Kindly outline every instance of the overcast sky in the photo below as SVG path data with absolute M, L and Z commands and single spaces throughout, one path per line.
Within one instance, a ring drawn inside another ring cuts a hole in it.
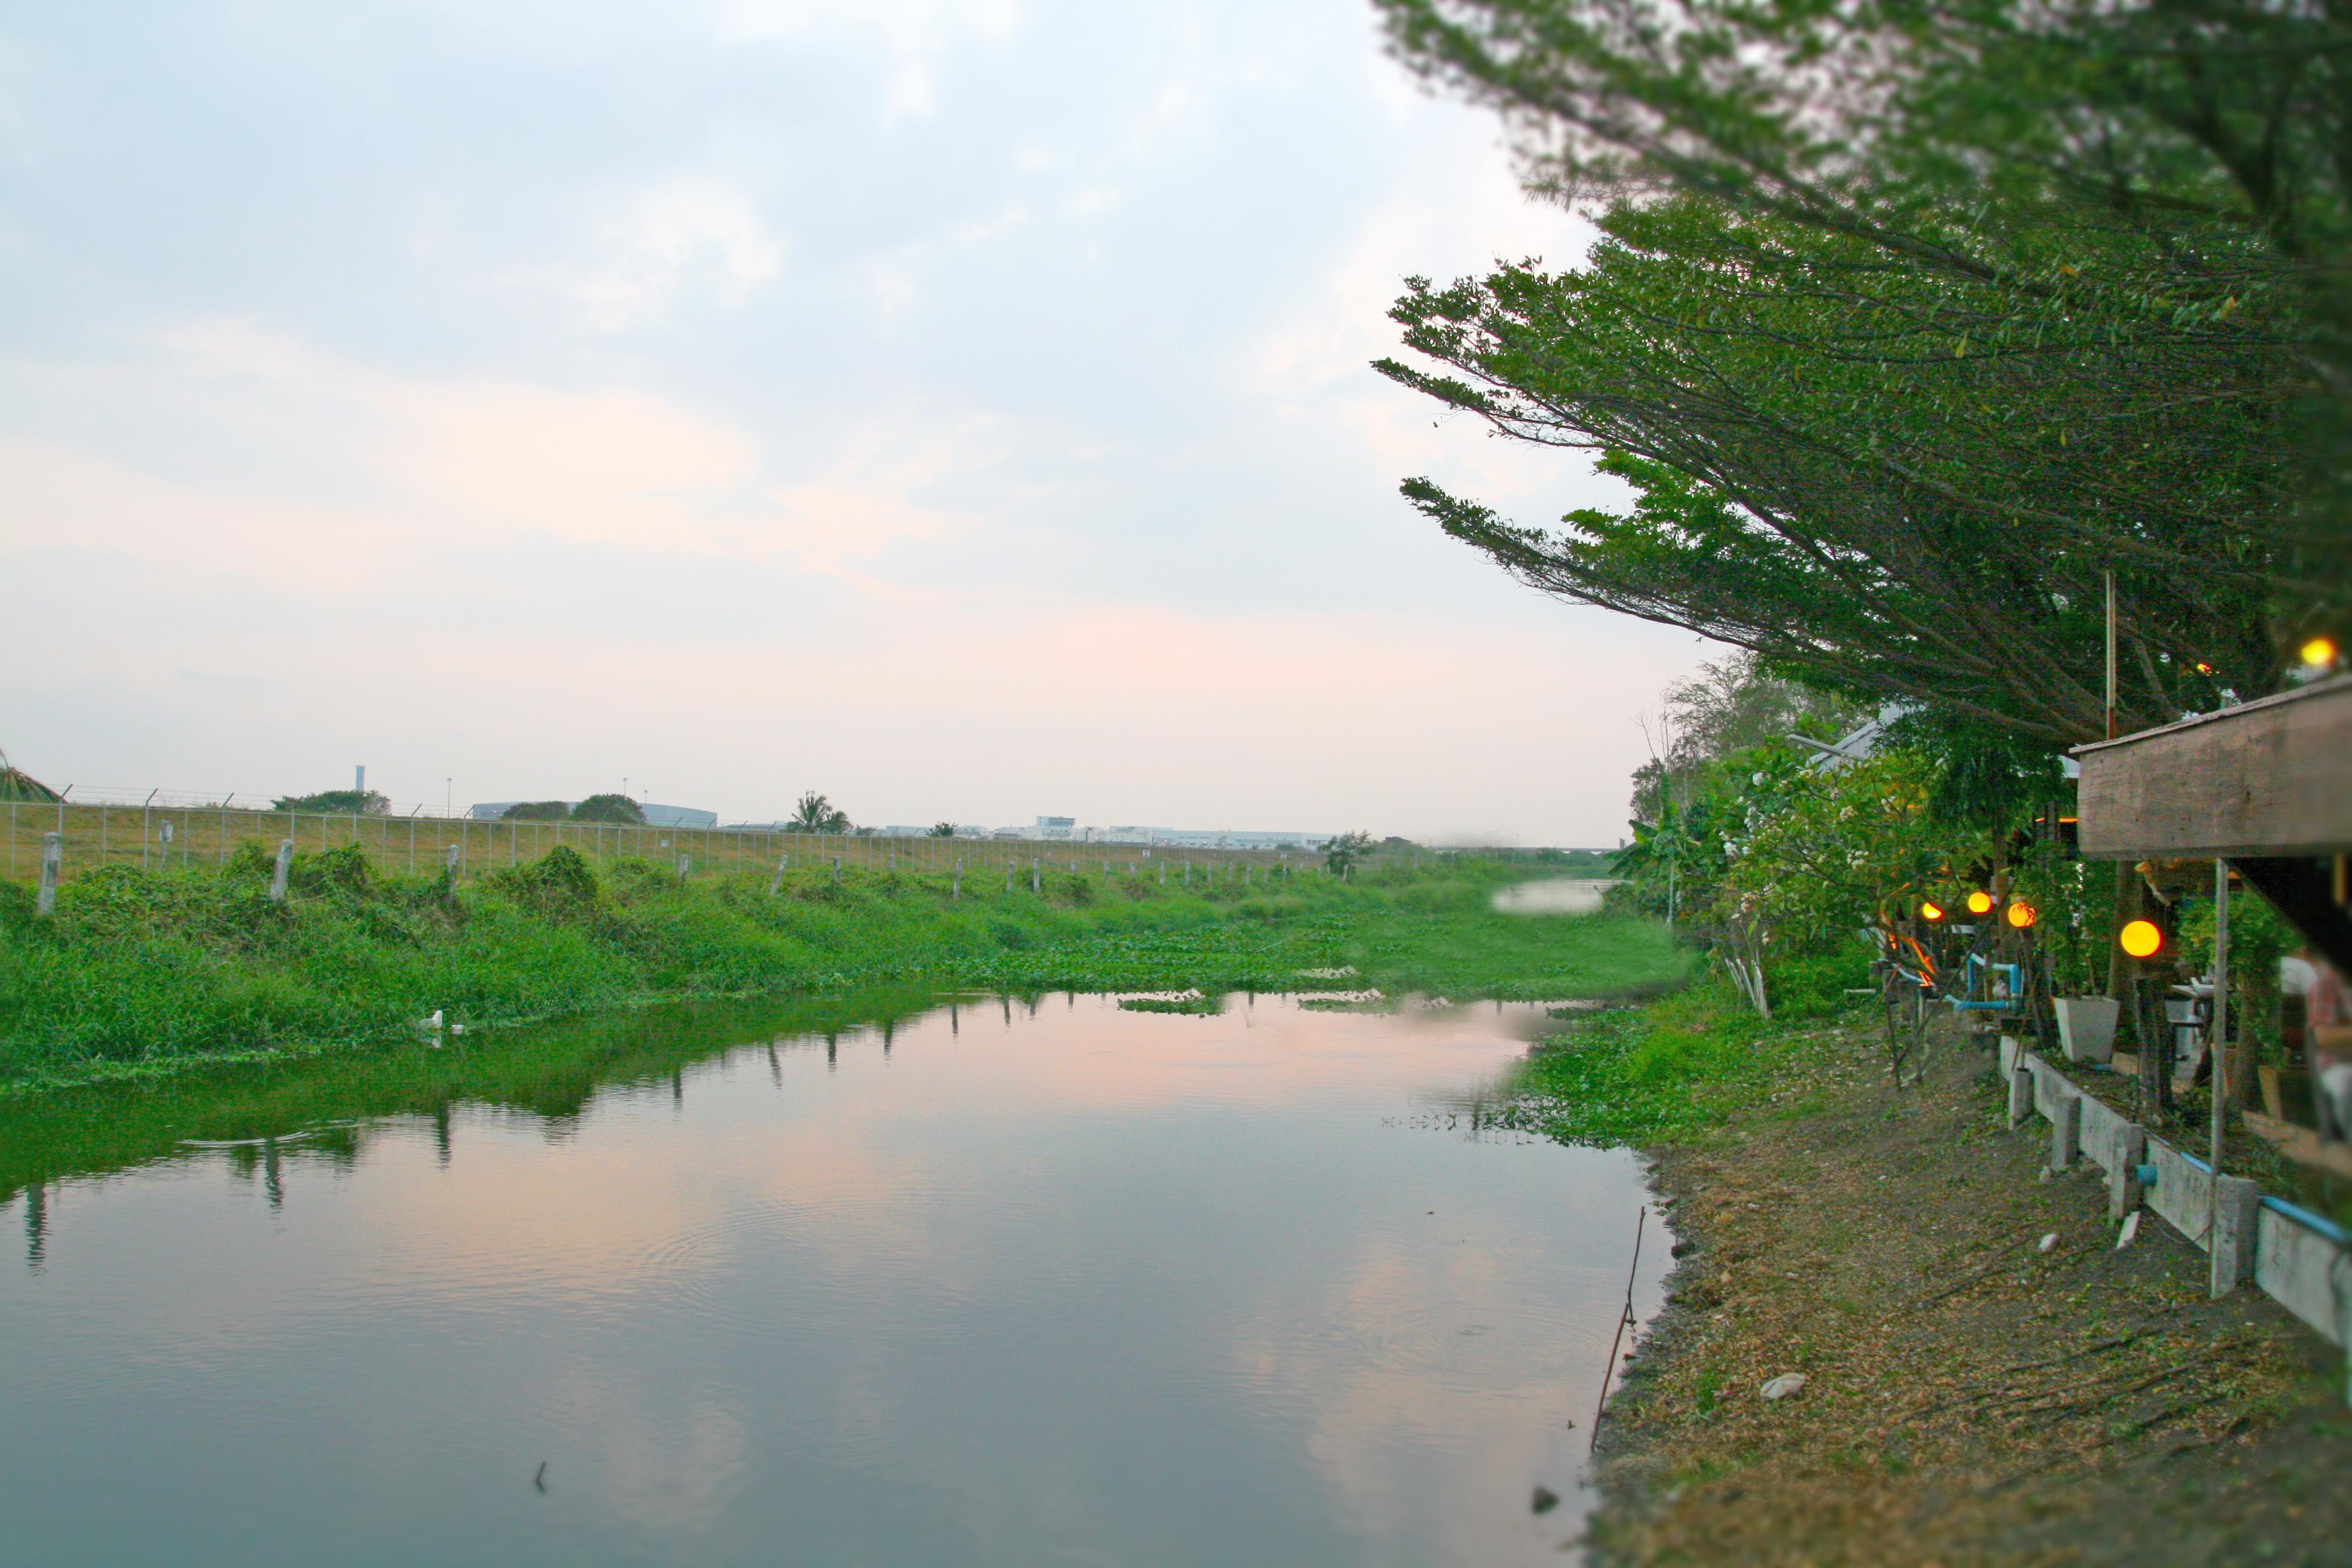
M 631 792 L 761 819 L 817 787 L 864 823 L 1081 821 L 1616 843 L 1642 742 L 1634 714 L 1711 650 L 1688 637 L 1537 596 L 1423 522 L 1395 492 L 1422 471 L 1537 522 L 1612 494 L 1577 458 L 1515 449 L 1431 411 L 1365 368 L 1394 342 L 1383 311 L 1408 273 L 1451 277 L 1500 256 L 1575 257 L 1575 220 L 1520 197 L 1490 118 L 1424 95 L 1383 54 L 1363 0 L 1199 0 L 1177 8 L 1082 0 L 319 5 L 12 6 L 0 34 L 0 748 L 52 784 L 277 791 L 347 784 L 352 763 L 402 804 Z

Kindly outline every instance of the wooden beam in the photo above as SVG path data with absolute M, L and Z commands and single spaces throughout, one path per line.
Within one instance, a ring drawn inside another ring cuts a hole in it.
M 2277 696 L 2074 751 L 2082 766 L 2079 814 L 2080 847 L 2085 857 L 2111 859 L 2295 858 L 2352 853 L 2352 677 L 2339 677 Z

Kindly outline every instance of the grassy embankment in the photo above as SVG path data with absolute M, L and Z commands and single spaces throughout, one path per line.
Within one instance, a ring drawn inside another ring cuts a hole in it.
M 1041 896 L 1025 879 L 970 878 L 955 898 L 944 875 L 795 870 L 772 896 L 766 876 L 712 876 L 684 883 L 651 864 L 624 863 L 597 874 L 566 850 L 468 884 L 384 874 L 353 847 L 297 857 L 288 901 L 268 899 L 268 867 L 257 845 L 219 869 L 102 869 L 64 889 L 54 921 L 35 920 L 26 889 L 0 884 L 0 1088 L 16 1090 L 181 1070 L 194 1065 L 414 1040 L 416 1020 L 436 1009 L 473 1030 L 664 999 L 826 993 L 915 981 L 1001 990 L 1297 989 L 1300 971 L 1353 965 L 1370 985 L 1507 997 L 1600 995 L 1674 982 L 1687 965 L 1654 922 L 1599 918 L 1570 922 L 1494 914 L 1486 900 L 1513 872 L 1488 862 L 1377 873 L 1349 883 L 1313 876 L 1161 887 L 1157 878 L 1046 873 Z
M 1678 1242 L 1668 1309 L 1646 1339 L 1601 1429 L 1605 1503 L 1592 1528 L 1600 1559 L 1615 1563 L 1838 1563 L 2332 1562 L 2352 1521 L 2352 1428 L 2335 1390 L 2342 1358 L 2254 1289 L 2208 1300 L 2203 1255 L 2159 1222 L 2144 1218 L 2136 1244 L 2119 1252 L 2095 1174 L 2041 1179 L 2045 1137 L 2007 1129 L 1999 1088 L 1980 1049 L 1949 1040 L 1933 1048 L 1924 1083 L 1892 1088 L 1872 1010 L 1839 1016 L 1825 986 L 1810 1017 L 1761 1025 L 1724 987 L 1708 984 L 1575 1028 L 1530 1058 L 1510 1117 L 1572 1140 L 1646 1143 Z M 1762 1384 L 1788 1372 L 1808 1378 L 1797 1396 L 1767 1402 Z

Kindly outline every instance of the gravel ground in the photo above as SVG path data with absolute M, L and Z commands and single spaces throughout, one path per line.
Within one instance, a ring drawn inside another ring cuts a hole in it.
M 2219 1302 L 2207 1300 L 2205 1258 L 2152 1214 L 2120 1252 L 2095 1170 L 2044 1177 L 2044 1138 L 2005 1129 L 1989 1052 L 1953 1038 L 1935 1046 L 1921 1085 L 1891 1089 L 1874 1029 L 1815 1029 L 1770 1092 L 1699 1142 L 1661 1152 L 1654 1177 L 1678 1237 L 1671 1304 L 1644 1338 L 1601 1431 L 1602 1508 L 1591 1531 L 1593 1560 L 1605 1563 L 2352 1563 L 2352 1422 L 2337 1395 L 2343 1360 L 2252 1286 Z M 1806 1379 L 1795 1394 L 1768 1401 L 1762 1385 L 1788 1373 Z

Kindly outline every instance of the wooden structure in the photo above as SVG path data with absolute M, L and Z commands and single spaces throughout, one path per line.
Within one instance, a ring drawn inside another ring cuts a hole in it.
M 2079 795 L 2079 848 L 2085 857 L 2113 859 L 2225 859 L 2342 972 L 2352 973 L 2352 918 L 2346 915 L 2346 857 L 2352 854 L 2352 676 L 2341 676 L 2240 706 L 2074 750 L 2082 768 Z

